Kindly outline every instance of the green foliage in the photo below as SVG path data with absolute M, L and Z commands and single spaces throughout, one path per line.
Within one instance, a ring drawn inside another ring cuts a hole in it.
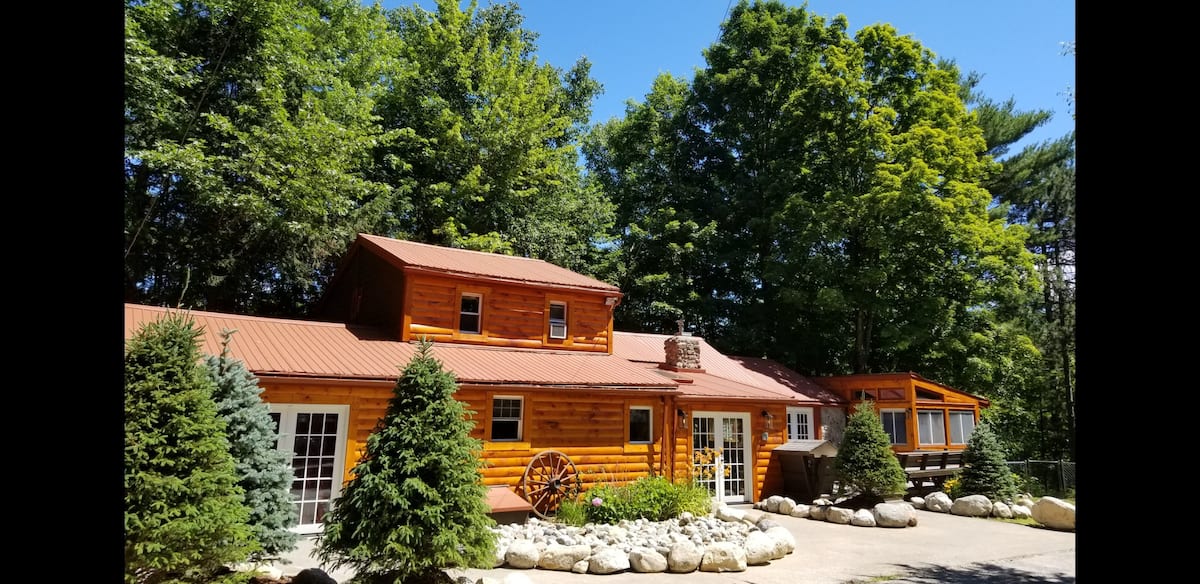
M 577 499 L 565 499 L 560 504 L 554 516 L 554 521 L 565 525 L 576 526 L 582 526 L 586 524 L 588 520 L 587 511 L 585 507 L 585 503 Z
M 373 109 L 395 64 L 395 35 L 389 31 L 381 9 L 363 6 L 358 0 L 211 0 L 181 3 L 164 0 L 127 0 L 125 4 L 125 283 L 127 300 L 159 304 L 180 302 L 206 309 L 286 315 L 303 315 L 356 232 L 373 230 L 399 190 L 370 178 L 374 149 L 394 138 L 381 127 Z
M 189 316 L 173 312 L 137 331 L 126 346 L 124 360 L 125 471 L 124 476 L 125 583 L 134 584 L 157 582 L 211 582 L 227 564 L 244 561 L 258 550 L 247 523 L 249 516 L 238 481 L 224 422 L 219 416 L 213 397 L 213 383 L 201 363 L 198 339 L 202 334 Z
M 580 499 L 588 522 L 613 524 L 623 520 L 634 520 L 641 518 L 653 521 L 661 521 L 673 518 L 686 511 L 696 515 L 703 515 L 711 512 L 711 495 L 704 487 L 685 481 L 673 482 L 662 476 L 646 476 L 624 485 L 600 484 L 589 489 Z
M 712 494 L 706 487 L 691 481 L 673 483 L 677 492 L 679 513 L 688 512 L 695 516 L 703 516 L 709 514 L 712 510 Z
M 390 26 L 402 42 L 396 55 L 403 65 L 380 100 L 378 111 L 383 126 L 398 133 L 397 141 L 377 148 L 381 180 L 406 189 L 392 210 L 393 223 L 384 227 L 387 232 L 409 240 L 538 258 L 585 273 L 591 272 L 591 260 L 612 221 L 612 207 L 604 194 L 582 175 L 574 142 L 590 117 L 591 103 L 601 88 L 590 76 L 590 63 L 582 58 L 566 71 L 537 60 L 536 34 L 523 28 L 523 18 L 516 3 L 479 4 L 439 0 L 433 12 L 414 4 L 389 11 Z
M 834 470 L 843 485 L 866 497 L 881 500 L 888 495 L 904 494 L 907 481 L 902 467 L 891 449 L 890 440 L 871 401 L 864 401 L 859 403 L 849 417 L 834 463 Z
M 994 501 L 1011 501 L 1017 493 L 1018 488 L 1017 477 L 1007 466 L 1005 454 L 989 424 L 984 422 L 975 428 L 963 453 L 963 470 L 959 473 L 962 493 L 966 495 L 980 494 Z
M 660 75 L 642 103 L 629 103 L 624 118 L 597 128 L 584 144 L 590 170 L 617 206 L 621 287 L 631 291 L 620 307 L 622 322 L 637 329 L 671 332 L 676 314 L 727 352 L 768 356 L 802 372 L 840 373 L 886 370 L 924 370 L 935 353 L 969 357 L 971 349 L 960 342 L 982 324 L 968 315 L 1013 301 L 1030 286 L 1034 258 L 1023 246 L 1024 231 L 989 215 L 990 194 L 982 184 L 1000 167 L 985 156 L 984 134 L 962 100 L 955 69 L 937 62 L 930 51 L 888 25 L 868 25 L 851 38 L 845 17 L 827 19 L 779 1 L 742 1 L 731 10 L 718 39 L 704 51 L 707 64 L 688 81 Z
M 206 361 L 207 370 L 214 383 L 213 398 L 216 403 L 218 415 L 225 421 L 239 486 L 244 491 L 246 504 L 250 512 L 248 523 L 262 549 L 251 556 L 252 560 L 260 561 L 277 558 L 283 553 L 296 548 L 297 534 L 288 529 L 296 524 L 296 515 L 290 495 L 293 475 L 288 455 L 277 448 L 277 434 L 267 406 L 260 396 L 262 390 L 256 377 L 247 370 L 243 362 L 229 357 L 229 346 L 233 331 L 223 331 L 223 350 L 220 356 L 209 356 Z
M 469 436 L 472 423 L 463 404 L 453 398 L 457 382 L 432 355 L 433 343 L 424 339 L 398 379 L 386 413 L 368 439 L 366 447 L 342 493 L 324 519 L 324 531 L 316 550 L 322 562 L 333 568 L 350 565 L 360 576 L 394 578 L 399 581 L 432 577 L 444 567 L 490 567 L 494 546 L 493 521 L 488 515 L 481 473 L 481 443 Z
M 960 497 L 964 495 L 961 480 L 959 476 L 955 475 L 945 480 L 942 485 L 942 491 L 948 495 L 952 500 Z

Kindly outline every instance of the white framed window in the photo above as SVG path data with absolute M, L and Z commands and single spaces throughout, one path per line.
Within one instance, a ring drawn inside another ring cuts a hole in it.
M 882 410 L 880 414 L 884 429 L 889 436 L 892 444 L 897 445 L 907 444 L 906 412 L 902 409 L 895 409 L 891 410 Z
M 566 318 L 567 305 L 563 302 L 550 302 L 549 307 L 549 337 L 552 339 L 565 339 L 567 334 L 567 322 Z
M 522 436 L 522 420 L 523 398 L 515 396 L 497 396 L 492 399 L 491 441 L 520 441 Z
M 629 413 L 629 443 L 652 443 L 652 407 L 648 406 L 631 406 Z
M 951 438 L 951 444 L 966 444 L 969 440 L 972 433 L 975 427 L 975 421 L 974 412 L 968 411 L 950 411 L 949 415 Z
M 787 441 L 792 442 L 803 440 L 810 440 L 814 438 L 813 433 L 813 408 L 807 407 L 792 407 L 790 406 L 786 408 L 787 423 Z
M 460 298 L 459 332 L 477 334 L 481 333 L 481 321 L 482 299 L 481 295 L 470 293 L 463 293 Z
M 344 478 L 345 456 L 349 410 L 349 405 L 328 405 L 267 403 L 277 431 L 277 448 L 290 456 L 293 479 L 290 492 L 298 522 L 293 530 L 303 533 L 319 533 L 322 528 L 323 518 L 339 495 Z
M 942 410 L 917 410 L 918 440 L 919 445 L 935 445 L 944 446 L 946 443 L 945 428 L 944 422 L 945 418 Z

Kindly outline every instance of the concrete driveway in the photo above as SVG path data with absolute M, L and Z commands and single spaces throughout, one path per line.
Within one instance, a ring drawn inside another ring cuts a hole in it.
M 749 566 L 745 572 L 710 573 L 694 572 L 686 574 L 625 572 L 608 575 L 580 574 L 545 570 L 489 569 L 449 570 L 453 577 L 466 576 L 474 580 L 485 576 L 501 581 L 510 573 L 519 573 L 535 584 L 668 584 L 672 583 L 833 584 L 888 582 L 893 584 L 1038 583 L 1074 583 L 1076 579 L 1076 534 L 992 520 L 918 510 L 918 526 L 907 528 L 869 528 L 767 514 L 794 535 L 798 546 L 792 554 L 763 566 Z M 308 538 L 288 557 L 293 563 L 280 566 L 288 576 L 308 567 L 322 567 L 308 555 L 314 542 Z M 326 571 L 340 583 L 345 583 L 354 573 L 344 570 Z

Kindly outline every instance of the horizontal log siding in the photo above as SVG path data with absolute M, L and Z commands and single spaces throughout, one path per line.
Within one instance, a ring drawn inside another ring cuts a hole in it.
M 566 455 L 577 467 L 585 490 L 601 483 L 625 483 L 650 474 L 663 472 L 659 462 L 662 443 L 661 408 L 658 398 L 631 399 L 626 397 L 589 394 L 585 400 L 575 393 L 531 392 L 523 394 L 504 391 L 483 392 L 478 390 L 467 403 L 479 412 L 477 430 L 483 436 L 490 423 L 490 401 L 492 395 L 519 395 L 524 398 L 522 441 L 513 443 L 513 448 L 507 450 L 504 442 L 491 442 L 482 455 L 488 465 L 482 473 L 486 485 L 506 485 L 518 490 L 527 465 L 535 455 L 545 450 L 557 450 Z M 628 408 L 632 405 L 652 406 L 654 444 L 632 445 L 626 442 Z
M 676 431 L 674 462 L 675 467 L 674 476 L 679 479 L 692 477 L 692 452 L 691 417 L 693 411 L 740 413 L 750 413 L 750 427 L 749 436 L 754 476 L 749 501 L 759 501 L 764 498 L 763 493 L 781 492 L 783 485 L 783 475 L 778 463 L 772 461 L 771 450 L 786 442 L 786 405 L 770 403 L 748 404 L 732 404 L 728 402 L 689 401 L 678 406 L 687 414 L 687 430 Z M 766 430 L 766 422 L 760 414 L 765 409 L 774 416 L 771 430 Z M 761 435 L 764 430 L 768 432 L 767 440 L 763 441 Z
M 523 436 L 520 442 L 493 442 L 486 445 L 480 456 L 486 463 L 481 472 L 485 485 L 506 485 L 518 491 L 527 465 L 536 454 L 545 450 L 557 450 L 567 455 L 577 467 L 585 490 L 602 483 L 623 484 L 651 474 L 666 475 L 661 463 L 663 407 L 659 397 L 608 396 L 594 393 L 583 396 L 573 392 L 526 392 L 464 387 L 456 391 L 455 398 L 464 403 L 473 424 L 470 436 L 483 442 L 489 435 L 492 395 L 519 396 L 523 398 Z M 349 405 L 349 413 L 345 457 L 344 479 L 349 480 L 371 434 L 385 414 L 393 393 L 391 386 L 342 384 L 334 385 L 259 382 L 265 388 L 261 396 L 266 402 L 299 404 Z M 627 442 L 628 408 L 634 405 L 652 407 L 652 444 L 631 444 Z
M 482 283 L 460 278 L 431 276 L 424 274 L 408 274 L 404 295 L 405 311 L 403 340 L 410 340 L 425 336 L 435 342 L 457 342 L 509 347 L 548 348 L 599 352 L 611 352 L 611 308 L 604 304 L 604 295 L 542 289 L 535 286 L 506 285 L 490 282 Z M 460 292 L 477 292 L 483 295 L 481 335 L 465 335 L 458 333 L 456 326 Z M 567 339 L 549 339 L 547 307 L 550 301 L 567 303 Z
M 349 416 L 345 449 L 345 465 L 343 478 L 347 480 L 352 476 L 351 472 L 360 457 L 369 436 L 386 412 L 387 405 L 393 394 L 392 388 L 379 385 L 364 386 L 336 385 L 327 386 L 315 383 L 311 385 L 285 384 L 276 385 L 260 380 L 260 384 L 263 388 L 262 399 L 268 403 L 296 404 L 349 405 Z

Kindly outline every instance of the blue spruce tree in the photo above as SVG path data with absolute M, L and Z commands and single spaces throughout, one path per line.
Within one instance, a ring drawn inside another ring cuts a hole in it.
M 226 429 L 239 486 L 244 490 L 246 504 L 250 511 L 249 524 L 255 537 L 263 548 L 250 559 L 261 561 L 278 558 L 281 554 L 296 548 L 297 534 L 289 530 L 297 521 L 290 495 L 292 472 L 288 455 L 276 448 L 277 433 L 267 405 L 261 398 L 261 388 L 256 377 L 248 371 L 242 361 L 230 358 L 229 347 L 233 331 L 222 331 L 222 356 L 209 356 L 206 361 L 208 372 L 215 383 L 214 396 L 219 414 L 226 422 Z

